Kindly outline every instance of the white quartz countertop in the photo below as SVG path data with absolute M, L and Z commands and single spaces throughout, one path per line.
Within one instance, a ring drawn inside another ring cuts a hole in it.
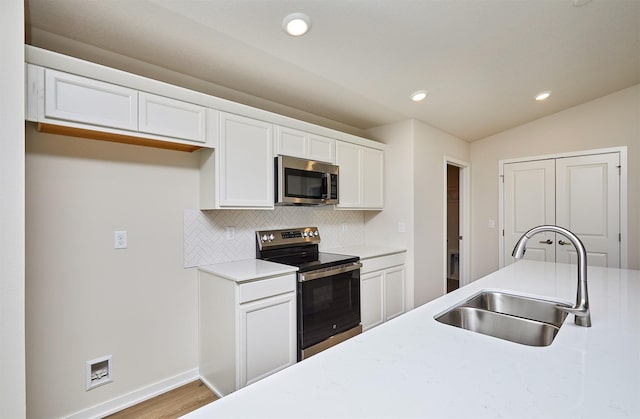
M 223 263 L 199 266 L 198 269 L 239 283 L 244 282 L 292 273 L 298 271 L 297 267 L 285 265 L 257 259 L 248 259 L 244 260 Z
M 355 245 L 357 246 L 352 246 L 322 250 L 324 252 L 357 256 L 364 260 L 376 257 L 405 252 L 407 249 L 393 247 L 364 245 Z
M 445 325 L 434 320 L 434 316 L 482 289 L 508 290 L 513 293 L 575 302 L 576 282 L 576 266 L 522 260 L 329 349 L 188 414 L 190 418 L 636 418 L 640 415 L 640 271 L 588 267 L 588 282 L 593 326 L 589 328 L 575 326 L 572 315 L 568 316 L 553 343 L 547 347 L 530 347 Z

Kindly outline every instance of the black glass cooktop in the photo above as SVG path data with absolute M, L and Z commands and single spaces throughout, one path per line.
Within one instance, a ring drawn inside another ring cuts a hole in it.
M 317 269 L 355 262 L 359 261 L 359 257 L 347 255 L 319 252 L 312 252 L 308 253 L 302 253 L 283 256 L 281 255 L 273 257 L 263 257 L 262 259 L 277 263 L 299 267 L 299 272 L 306 272 Z

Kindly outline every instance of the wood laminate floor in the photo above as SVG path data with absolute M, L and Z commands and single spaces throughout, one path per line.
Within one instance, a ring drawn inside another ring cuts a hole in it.
M 106 418 L 113 419 L 170 419 L 177 418 L 183 415 L 218 399 L 218 397 L 212 392 L 199 380 L 193 382 L 180 387 L 133 406 L 109 416 Z

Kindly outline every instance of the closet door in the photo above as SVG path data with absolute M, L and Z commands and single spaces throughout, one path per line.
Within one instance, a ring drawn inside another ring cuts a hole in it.
M 554 159 L 504 164 L 504 187 L 504 262 L 505 266 L 515 261 L 511 254 L 516 243 L 521 236 L 532 227 L 545 224 L 555 224 L 555 164 Z M 553 233 L 540 233 L 528 243 L 524 258 L 541 261 L 555 261 L 555 238 Z
M 620 211 L 619 170 L 619 153 L 614 153 L 567 158 L 556 159 L 556 214 L 557 224 L 569 229 L 579 237 L 587 249 L 587 260 L 589 265 L 609 267 L 620 267 L 619 216 Z M 573 245 L 559 235 L 556 250 L 556 261 L 566 263 L 576 263 L 576 253 Z
M 581 239 L 587 251 L 587 261 L 589 265 L 613 267 L 620 267 L 620 177 L 619 172 L 620 154 L 616 152 L 602 154 L 510 163 L 503 164 L 503 222 L 504 266 L 514 262 L 511 252 L 517 241 L 528 229 L 545 224 L 557 225 L 569 229 Z M 551 233 L 539 233 L 529 241 L 524 259 L 568 263 L 576 263 L 575 247 L 562 235 Z

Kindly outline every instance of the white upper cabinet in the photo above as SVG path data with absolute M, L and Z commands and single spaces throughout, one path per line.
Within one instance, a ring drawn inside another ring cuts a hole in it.
M 148 133 L 200 142 L 206 142 L 206 108 L 201 106 L 165 97 L 144 92 L 139 92 L 139 131 Z
M 128 130 L 138 130 L 138 91 L 112 84 L 49 69 L 45 69 L 44 117 L 54 119 Z
M 334 163 L 335 159 L 335 140 L 333 139 L 286 127 L 278 126 L 276 129 L 275 155 L 284 155 L 324 162 L 330 163 Z
M 120 85 L 34 65 L 27 65 L 26 120 L 41 123 L 43 131 L 91 138 L 187 151 L 191 151 L 203 147 L 217 147 L 217 110 L 169 97 L 145 92 Z M 184 89 L 169 85 L 168 91 L 175 91 L 178 96 Z
M 384 186 L 384 155 L 382 151 L 363 146 L 362 150 L 363 156 L 362 160 L 363 164 L 362 188 L 363 194 L 363 207 L 371 209 L 382 209 L 384 206 L 383 192 Z
M 384 183 L 384 155 L 382 150 L 375 149 L 341 141 L 336 141 L 336 163 L 339 167 L 339 201 L 338 208 L 347 209 L 384 209 L 384 197 L 383 193 Z
M 320 136 L 312 134 L 309 134 L 308 139 L 309 158 L 312 160 L 322 161 L 333 164 L 335 161 L 335 140 L 330 138 Z
M 274 155 L 284 155 L 339 165 L 339 209 L 383 209 L 384 145 L 367 139 L 300 121 L 155 80 L 30 46 L 25 46 L 26 97 L 25 120 L 38 123 L 39 131 L 57 134 L 184 151 L 202 150 L 200 170 L 200 208 L 205 209 L 229 208 L 274 209 Z M 282 124 L 291 124 L 297 128 L 291 128 Z
M 362 205 L 362 147 L 358 145 L 344 142 L 338 141 L 336 145 L 336 163 L 339 167 L 339 208 L 360 208 Z
M 200 171 L 200 205 L 202 209 L 228 208 L 247 209 L 274 209 L 274 166 L 272 153 L 273 147 L 273 124 L 237 115 L 220 112 L 219 147 L 215 150 L 203 150 Z

